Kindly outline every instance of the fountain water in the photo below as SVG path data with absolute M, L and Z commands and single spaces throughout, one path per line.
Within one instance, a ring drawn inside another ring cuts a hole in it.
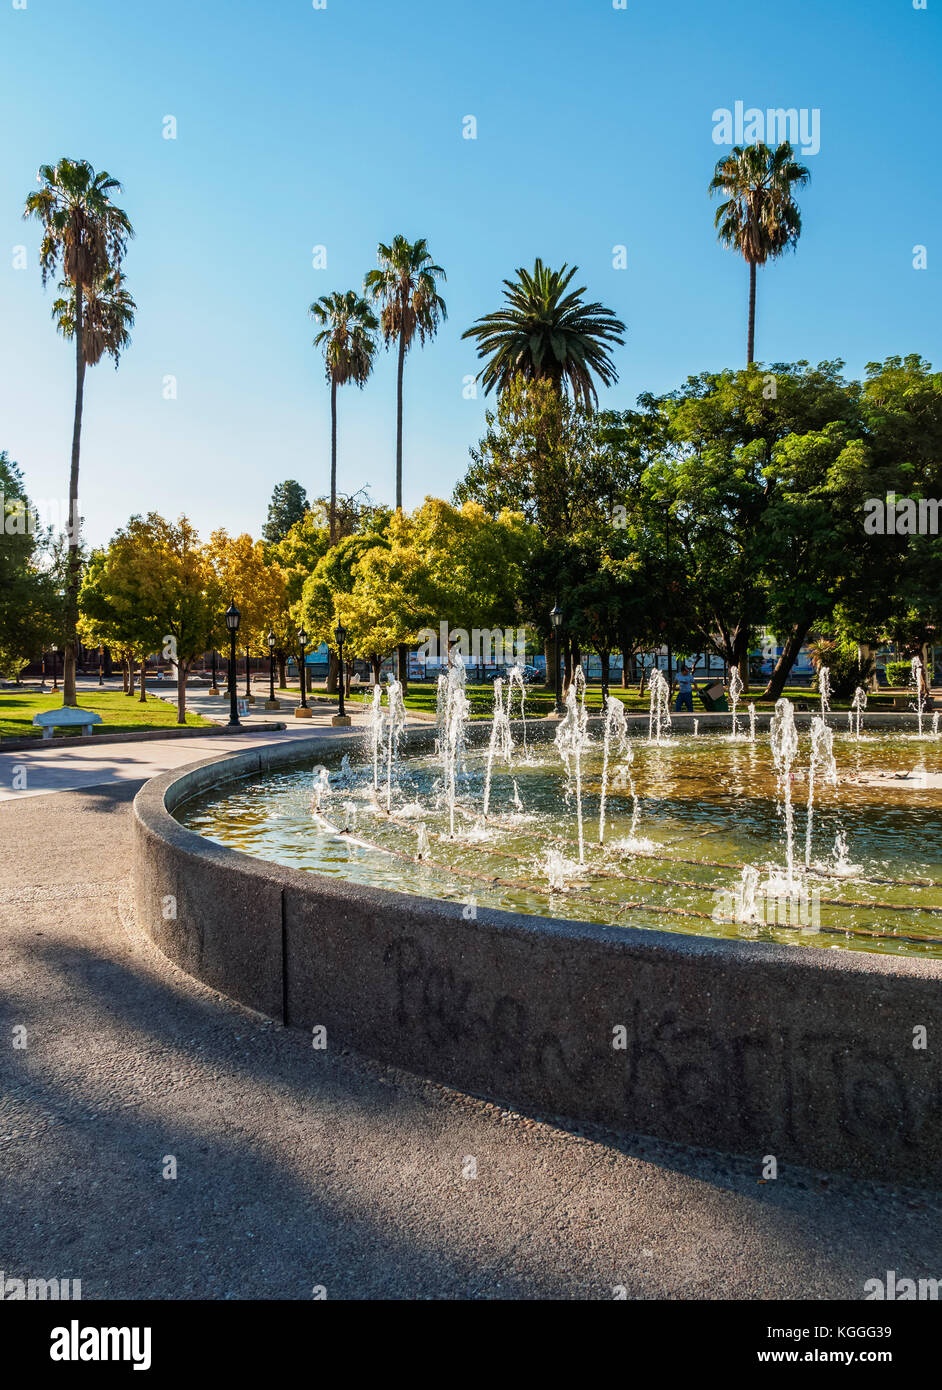
M 508 672 L 507 705 L 507 718 L 509 726 L 512 716 L 512 709 L 513 693 L 515 688 L 519 690 L 520 700 L 520 716 L 522 723 L 522 755 L 525 759 L 530 755 L 527 743 L 527 730 L 525 704 L 526 688 L 523 669 L 519 662 Z
M 399 740 L 405 728 L 406 716 L 401 684 L 398 680 L 391 680 L 387 686 L 387 766 L 386 809 L 388 813 L 391 809 L 393 769 L 398 753 Z
M 860 687 L 856 688 L 852 702 L 850 712 L 854 717 L 854 724 L 856 735 L 856 739 L 859 741 L 861 734 L 862 713 L 866 710 L 868 697 L 866 691 Z
M 449 814 L 449 834 L 454 839 L 455 829 L 456 783 L 458 770 L 463 756 L 466 725 L 470 715 L 470 707 L 466 694 L 466 675 L 464 662 L 459 652 L 454 651 L 445 679 L 439 678 L 440 755 L 444 777 L 444 795 Z
M 821 707 L 821 717 L 826 720 L 830 712 L 831 684 L 829 667 L 823 665 L 818 668 L 817 677 Z
M 671 727 L 670 702 L 670 691 L 667 680 L 660 668 L 655 667 L 651 674 L 649 689 L 649 729 L 648 742 L 661 744 L 669 734 Z
M 922 672 L 922 662 L 920 657 L 914 656 L 911 661 L 911 681 L 915 689 L 915 702 L 914 707 L 917 713 L 917 727 L 918 737 L 922 738 L 923 728 L 923 716 L 926 702 Z
M 512 758 L 512 740 L 510 718 L 510 707 L 512 695 L 512 685 L 508 685 L 508 697 L 506 711 L 503 704 L 503 680 L 498 677 L 494 682 L 494 695 L 493 720 L 487 758 L 483 805 L 483 820 L 487 820 L 490 796 L 493 763 L 496 756 L 500 756 L 509 766 Z
M 770 729 L 772 755 L 778 778 L 778 783 L 785 826 L 786 858 L 785 884 L 790 892 L 797 887 L 794 874 L 794 812 L 792 798 L 792 768 L 798 752 L 798 736 L 795 724 L 793 707 L 788 699 L 780 698 L 776 703 Z
M 750 729 L 749 741 L 754 744 L 756 740 L 756 707 L 754 703 L 748 704 L 748 710 Z
M 731 673 L 729 684 L 729 697 L 732 713 L 732 729 L 731 736 L 733 740 L 738 739 L 737 716 L 737 708 L 743 688 L 743 682 L 738 669 L 734 667 Z
M 588 717 L 585 704 L 586 681 L 581 665 L 576 668 L 573 679 L 567 692 L 565 714 L 559 725 L 555 738 L 555 743 L 566 768 L 568 779 L 572 782 L 574 771 L 577 814 L 577 827 L 580 865 L 585 862 L 582 799 L 582 759 L 588 744 Z M 661 680 L 666 689 L 666 682 L 661 674 Z
M 374 791 L 379 789 L 378 775 L 380 752 L 383 745 L 385 718 L 382 702 L 382 688 L 378 683 L 374 688 L 368 718 L 368 727 L 373 766 L 373 785 Z
M 329 775 L 328 769 L 323 766 L 317 766 L 313 772 L 313 784 L 311 808 L 314 812 L 318 813 L 322 810 L 323 802 L 330 795 Z
M 604 842 L 610 759 L 612 752 L 622 758 L 622 767 L 626 770 L 636 814 L 632 826 L 633 835 L 637 818 L 637 798 L 630 770 L 633 760 L 633 752 L 630 745 L 623 701 L 609 695 L 606 699 L 605 713 L 599 830 L 599 844 Z
M 938 710 L 933 713 L 932 726 L 932 734 L 934 738 L 938 738 L 940 733 L 939 728 L 940 713 Z
M 815 786 L 816 775 L 820 769 L 823 782 L 832 787 L 837 785 L 837 771 L 833 748 L 833 733 L 822 716 L 814 716 L 811 728 L 811 748 L 808 775 L 807 818 L 805 848 L 805 866 L 810 869 L 811 863 Z

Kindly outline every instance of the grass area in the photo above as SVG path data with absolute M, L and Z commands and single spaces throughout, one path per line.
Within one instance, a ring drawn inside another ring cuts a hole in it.
M 137 696 L 130 698 L 118 692 L 80 690 L 79 707 L 100 714 L 103 724 L 95 726 L 93 733 L 108 734 L 177 727 L 176 703 L 169 704 L 149 694 L 146 704 L 141 704 Z M 32 725 L 33 715 L 46 710 L 60 708 L 62 701 L 61 694 L 47 695 L 3 690 L 0 694 L 0 738 L 42 737 L 42 731 Z M 187 726 L 211 727 L 210 721 L 187 711 Z M 78 732 L 56 730 L 55 737 L 78 737 Z
M 407 710 L 435 714 L 437 693 L 435 683 L 411 683 L 405 702 Z M 469 684 L 466 688 L 472 718 L 490 718 L 493 706 L 493 687 L 491 683 Z M 553 707 L 553 695 L 541 686 L 530 686 L 527 691 L 526 712 L 536 717 L 548 715 Z M 637 685 L 626 690 L 613 685 L 609 692 L 622 700 L 628 712 L 647 713 L 649 705 L 648 690 L 639 696 Z M 804 703 L 811 710 L 819 710 L 818 695 L 804 686 L 786 688 L 783 695 L 797 705 Z M 774 701 L 762 700 L 759 693 L 764 685 L 742 695 L 738 713 L 744 716 L 751 701 L 761 713 L 774 709 Z M 869 709 L 892 709 L 894 695 L 906 693 L 889 691 L 870 697 Z M 587 687 L 586 706 L 591 710 L 600 712 L 602 701 L 600 684 Z M 372 692 L 360 693 L 356 691 L 346 698 L 348 704 L 368 703 L 372 697 Z M 337 700 L 337 695 L 328 695 L 320 685 L 308 692 L 309 698 Z M 849 709 L 849 701 L 834 700 L 831 707 L 834 712 Z M 696 694 L 694 700 L 694 714 L 706 713 Z M 297 687 L 280 690 L 282 694 L 298 694 Z M 514 694 L 514 712 L 518 710 L 518 695 Z

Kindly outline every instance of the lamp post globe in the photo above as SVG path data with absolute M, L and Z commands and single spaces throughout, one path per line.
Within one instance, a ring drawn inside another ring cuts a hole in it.
M 225 612 L 225 621 L 230 638 L 229 678 L 230 714 L 229 727 L 234 728 L 240 726 L 238 711 L 236 680 L 236 641 L 241 615 L 233 601 Z

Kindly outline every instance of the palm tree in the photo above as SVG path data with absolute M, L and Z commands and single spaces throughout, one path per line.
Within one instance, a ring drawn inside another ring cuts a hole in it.
M 136 305 L 131 295 L 124 287 L 124 277 L 119 270 L 108 273 L 100 280 L 86 287 L 83 296 L 83 351 L 86 366 L 96 366 L 105 355 L 112 356 L 117 369 L 121 353 L 130 343 L 130 331 L 134 324 Z M 59 284 L 60 296 L 53 305 L 52 315 L 62 336 L 70 340 L 74 339 L 76 319 L 76 290 L 66 280 Z
M 417 335 L 422 344 L 435 335 L 440 323 L 447 318 L 446 305 L 437 290 L 437 281 L 446 279 L 444 269 L 432 262 L 425 238 L 411 243 L 398 234 L 390 245 L 379 244 L 377 253 L 379 268 L 368 271 L 364 284 L 365 291 L 380 307 L 380 323 L 387 348 L 394 339 L 398 342 L 397 391 L 396 496 L 396 509 L 402 510 L 402 436 L 403 376 L 405 357 Z
M 478 320 L 462 337 L 478 340 L 478 358 L 491 358 L 479 374 L 488 395 L 495 386 L 502 391 L 515 376 L 551 380 L 559 393 L 568 385 L 575 398 L 590 406 L 597 401 L 594 376 L 608 387 L 618 379 L 607 345 L 624 343 L 625 324 L 600 303 L 584 303 L 585 286 L 569 292 L 569 286 L 579 267 L 564 265 L 556 272 L 537 258 L 532 273 L 518 267 L 516 281 L 505 280 L 505 307 Z
M 774 150 L 759 142 L 747 147 L 734 146 L 729 155 L 718 161 L 710 187 L 711 197 L 720 192 L 728 196 L 715 213 L 715 224 L 719 241 L 740 253 L 749 265 L 750 280 L 747 345 L 747 364 L 754 362 L 756 267 L 796 246 L 802 227 L 800 212 L 792 197 L 792 189 L 806 185 L 810 178 L 810 170 L 796 162 L 791 144 L 784 141 Z
M 96 285 L 106 297 L 120 290 L 120 283 L 107 292 L 104 287 L 108 274 L 120 275 L 127 242 L 134 232 L 126 213 L 112 201 L 112 195 L 121 191 L 121 185 L 104 171 L 97 173 L 88 162 L 63 158 L 55 166 L 42 165 L 38 174 L 39 189 L 27 197 L 23 217 L 38 219 L 43 230 L 39 253 L 43 284 L 61 268 L 66 293 L 70 296 L 71 329 L 65 334 L 75 341 L 76 383 L 69 494 L 70 502 L 69 547 L 66 589 L 63 688 L 63 704 L 76 706 L 75 670 L 77 654 L 78 597 L 80 573 L 78 485 L 85 371 L 90 362 L 85 323 L 86 298 L 93 298 Z M 98 351 L 97 361 L 108 347 L 97 348 L 97 340 L 91 352 Z M 117 329 L 119 316 L 111 321 L 111 331 Z M 64 332 L 63 320 L 58 314 L 60 330 Z M 92 327 L 93 340 L 98 330 Z
M 337 454 L 337 388 L 353 380 L 362 390 L 372 368 L 376 346 L 375 334 L 380 325 L 368 302 L 353 291 L 324 295 L 310 306 L 310 314 L 321 327 L 313 342 L 324 350 L 327 378 L 331 387 L 331 457 L 329 530 L 331 547 L 336 540 Z

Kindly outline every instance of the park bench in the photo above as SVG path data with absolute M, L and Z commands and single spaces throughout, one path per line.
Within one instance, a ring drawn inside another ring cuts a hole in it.
M 52 739 L 54 728 L 80 728 L 82 737 L 91 736 L 92 726 L 103 722 L 100 715 L 90 711 L 69 707 L 62 707 L 57 709 L 42 711 L 34 716 L 32 724 L 43 728 L 43 739 Z

